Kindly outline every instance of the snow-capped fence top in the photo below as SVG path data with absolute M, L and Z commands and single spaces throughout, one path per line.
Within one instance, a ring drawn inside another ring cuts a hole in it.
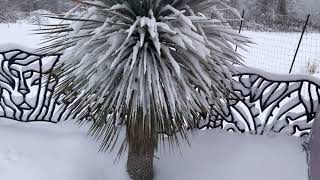
M 319 103 L 320 92 L 320 80 L 307 75 L 277 75 L 250 68 L 241 68 L 237 67 L 233 70 L 234 74 L 233 88 L 237 94 L 237 98 L 231 98 L 220 108 L 213 107 L 211 115 L 207 117 L 205 121 L 199 122 L 198 126 L 200 129 L 207 128 L 220 128 L 231 131 L 246 132 L 254 134 L 262 134 L 268 132 L 283 132 L 291 135 L 304 136 L 309 134 L 316 112 Z M 34 51 L 17 45 L 8 44 L 0 46 L 0 117 L 4 117 L 14 119 L 20 121 L 43 121 L 56 122 L 67 117 L 66 109 L 66 105 L 60 103 L 52 95 L 57 82 L 49 73 L 59 59 L 61 55 L 47 55 L 32 53 Z

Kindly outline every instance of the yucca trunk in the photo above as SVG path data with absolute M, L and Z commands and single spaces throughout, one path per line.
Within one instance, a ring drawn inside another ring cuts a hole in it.
M 130 135 L 128 139 L 128 154 L 127 167 L 127 171 L 132 180 L 152 180 L 154 175 L 153 168 L 153 163 L 154 151 L 157 144 L 156 134 L 145 133 L 141 133 L 141 129 L 137 128 L 135 128 L 136 133 L 132 132 L 134 133 L 127 132 L 131 134 Z

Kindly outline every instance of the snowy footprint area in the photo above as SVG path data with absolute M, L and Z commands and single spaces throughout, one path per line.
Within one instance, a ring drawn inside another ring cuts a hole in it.
M 194 132 L 190 138 L 191 149 L 188 145 L 181 145 L 181 152 L 169 150 L 160 149 L 156 154 L 159 159 L 155 158 L 155 180 L 233 180 L 237 179 L 254 180 L 307 180 L 307 173 L 306 154 L 303 150 L 301 140 L 297 138 L 278 135 L 268 136 L 261 136 L 243 135 L 212 130 Z M 7 180 L 120 180 L 129 180 L 125 168 L 126 157 L 124 157 L 114 164 L 116 153 L 98 153 L 98 143 L 86 135 L 87 127 L 79 128 L 71 122 L 64 122 L 57 124 L 50 124 L 38 122 L 32 123 L 23 123 L 5 119 L 0 119 L 0 180 Z

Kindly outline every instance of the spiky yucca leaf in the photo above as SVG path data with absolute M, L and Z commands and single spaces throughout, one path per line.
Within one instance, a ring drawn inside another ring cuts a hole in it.
M 242 47 L 249 41 L 230 28 L 217 7 L 235 11 L 219 0 L 210 1 L 206 0 L 98 0 L 94 1 L 78 1 L 91 7 L 76 16 L 71 15 L 79 6 L 72 10 L 64 16 L 56 17 L 66 21 L 51 29 L 44 30 L 52 44 L 41 49 L 48 53 L 64 52 L 62 60 L 52 73 L 61 78 L 56 94 L 64 94 L 64 100 L 72 103 L 69 109 L 81 119 L 89 110 L 95 121 L 91 129 L 91 134 L 103 139 L 102 149 L 112 148 L 113 143 L 117 140 L 121 126 L 127 126 L 127 138 L 133 133 L 150 134 L 156 132 L 160 132 L 172 135 L 169 139 L 171 143 L 178 143 L 175 133 L 179 130 L 182 136 L 186 137 L 186 128 L 194 128 L 200 115 L 209 113 L 211 105 L 218 105 L 232 93 L 231 82 L 230 64 L 239 64 L 240 56 L 232 49 L 232 44 Z M 217 18 L 210 19 L 200 12 L 212 10 Z M 161 134 L 160 139 L 164 139 L 165 135 Z M 141 131 L 133 132 L 138 127 Z

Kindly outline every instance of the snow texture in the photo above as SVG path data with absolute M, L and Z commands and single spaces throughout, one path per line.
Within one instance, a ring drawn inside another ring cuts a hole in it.
M 39 44 L 42 36 L 40 35 L 30 35 L 34 32 L 30 31 L 39 28 L 39 26 L 29 25 L 24 23 L 18 24 L 4 24 L 0 23 L 0 43 L 2 44 L 13 43 L 25 46 L 32 48 L 39 47 Z
M 277 136 L 262 136 L 242 135 L 211 130 L 197 131 L 190 137 L 191 148 L 185 144 L 181 145 L 181 154 L 176 150 L 161 149 L 155 155 L 160 159 L 155 159 L 155 180 L 193 180 L 197 179 L 206 180 L 233 180 L 241 178 L 247 180 L 307 180 L 307 172 L 306 155 L 302 147 L 302 142 L 297 137 Z M 36 122 L 30 123 L 22 123 L 0 118 L 0 179 L 7 180 L 118 180 L 129 180 L 125 170 L 125 156 L 114 164 L 116 153 L 98 153 L 98 145 L 91 137 L 86 136 L 87 126 L 79 128 L 70 121 L 53 124 Z

